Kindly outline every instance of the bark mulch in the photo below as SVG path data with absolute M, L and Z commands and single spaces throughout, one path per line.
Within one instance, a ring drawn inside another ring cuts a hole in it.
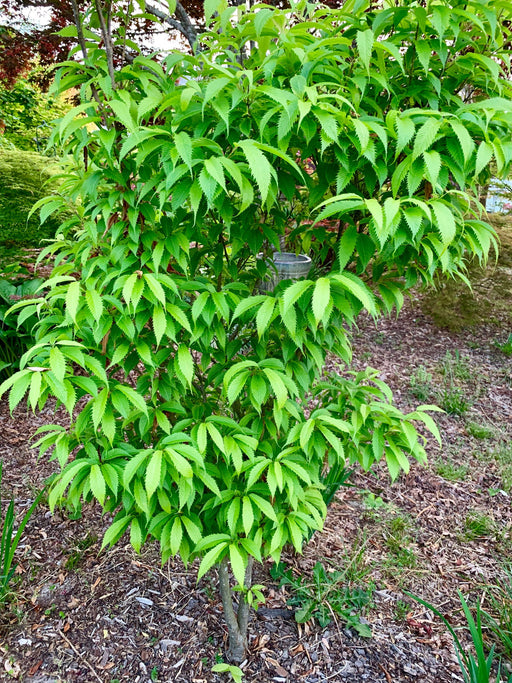
M 455 367 L 451 388 L 458 387 L 469 405 L 463 416 L 441 414 L 436 417 L 443 436 L 442 450 L 430 438 L 428 467 L 415 465 L 391 487 L 384 468 L 371 474 L 355 471 L 350 486 L 340 490 L 329 512 L 324 533 L 315 535 L 302 556 L 283 558 L 295 575 L 309 577 L 316 562 L 346 572 L 347 582 L 374 590 L 372 604 L 364 616 L 374 632 L 371 639 L 360 638 L 336 617 L 323 630 L 314 622 L 296 624 L 286 604 L 291 592 L 269 576 L 269 565 L 257 568 L 256 581 L 266 585 L 267 605 L 250 622 L 250 655 L 242 667 L 248 682 L 408 682 L 440 683 L 462 680 L 449 635 L 441 622 L 403 591 L 419 595 L 438 607 L 456 625 L 462 624 L 457 588 L 475 603 L 503 574 L 503 563 L 512 559 L 510 487 L 512 483 L 512 362 L 492 342 L 506 340 L 507 331 L 489 324 L 456 334 L 436 328 L 417 300 L 408 302 L 398 319 L 362 320 L 355 334 L 355 367 L 375 366 L 390 385 L 400 408 L 412 410 L 418 403 L 439 402 Z M 80 519 L 72 519 L 64 509 L 52 516 L 42 503 L 29 523 L 19 549 L 15 595 L 0 619 L 0 680 L 17 680 L 29 683 L 150 682 L 208 683 L 228 679 L 210 671 L 221 658 L 227 636 L 213 575 L 196 584 L 196 569 L 173 561 L 161 568 L 156 547 L 150 546 L 137 556 L 126 543 L 99 554 L 100 540 L 108 522 L 93 505 L 85 507 Z M 28 439 L 39 425 L 64 420 L 66 416 L 50 407 L 35 416 L 18 409 L 12 420 L 5 401 L 0 403 L 0 457 L 4 462 L 3 496 L 15 495 L 18 512 L 26 509 L 56 464 L 37 459 Z M 476 438 L 473 422 L 487 427 L 486 438 Z M 326 372 L 337 372 L 336 359 L 331 359 Z

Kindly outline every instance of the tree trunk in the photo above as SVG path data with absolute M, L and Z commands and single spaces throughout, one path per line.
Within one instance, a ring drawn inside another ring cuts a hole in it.
M 218 569 L 219 587 L 224 611 L 224 615 L 228 631 L 228 647 L 226 653 L 228 660 L 235 664 L 240 664 L 245 658 L 247 647 L 247 635 L 250 605 L 245 601 L 243 594 L 241 594 L 238 609 L 236 614 L 233 605 L 232 594 L 229 577 L 228 557 L 224 557 L 220 564 Z M 252 574 L 253 558 L 249 556 L 245 579 L 245 585 L 248 589 L 251 584 Z

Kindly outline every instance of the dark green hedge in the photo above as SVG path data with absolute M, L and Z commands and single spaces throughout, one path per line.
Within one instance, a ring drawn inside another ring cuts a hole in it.
M 20 243 L 34 245 L 40 244 L 41 240 L 54 237 L 59 224 L 58 219 L 49 218 L 41 227 L 37 211 L 27 222 L 29 211 L 37 200 L 52 193 L 58 182 L 51 179 L 60 170 L 53 159 L 32 152 L 13 149 L 0 149 L 0 243 Z

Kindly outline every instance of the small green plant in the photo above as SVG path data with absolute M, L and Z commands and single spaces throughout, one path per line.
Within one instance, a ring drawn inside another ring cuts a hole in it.
M 501 662 L 497 659 L 494 645 L 486 656 L 486 651 L 482 629 L 482 612 L 479 604 L 477 607 L 475 620 L 463 595 L 458 591 L 459 597 L 475 651 L 476 657 L 463 646 L 454 629 L 443 614 L 430 604 L 418 597 L 408 593 L 409 596 L 434 613 L 445 625 L 453 638 L 456 653 L 463 677 L 464 683 L 489 683 L 493 680 L 500 683 L 501 679 Z M 495 680 L 491 672 L 496 662 L 498 666 Z M 512 683 L 512 674 L 507 679 L 508 683 Z
M 439 393 L 439 404 L 441 408 L 449 414 L 461 416 L 465 414 L 472 404 L 468 399 L 466 393 L 460 388 L 454 385 L 451 380 L 448 380 L 445 385 L 444 389 Z
M 469 541 L 492 537 L 496 534 L 496 524 L 492 518 L 485 514 L 475 510 L 471 510 L 467 515 L 464 521 L 464 538 Z
M 509 566 L 505 568 L 505 579 L 498 581 L 495 586 L 487 586 L 488 592 L 488 598 L 492 615 L 485 610 L 481 610 L 483 619 L 494 635 L 498 647 L 503 653 L 509 661 L 512 660 L 512 567 Z
M 85 537 L 76 542 L 67 559 L 65 565 L 66 569 L 71 570 L 76 569 L 83 557 L 85 551 L 97 542 L 98 538 L 95 534 L 87 533 Z
M 153 667 L 150 673 L 150 677 L 151 681 L 155 681 L 155 683 L 158 679 L 158 670 L 156 666 L 154 667 Z
M 448 481 L 463 481 L 467 476 L 469 469 L 467 465 L 458 465 L 449 459 L 444 461 L 438 461 L 435 466 L 435 470 L 437 474 Z
M 460 380 L 465 381 L 469 380 L 471 376 L 471 369 L 469 363 L 469 356 L 461 356 L 460 352 L 456 350 L 453 355 L 448 349 L 442 362 L 441 373 L 448 377 L 454 377 Z
M 408 515 L 399 514 L 386 521 L 384 531 L 385 543 L 389 551 L 388 559 L 386 565 L 393 568 L 412 568 L 416 566 L 417 562 L 417 558 L 415 552 L 409 547 L 414 539 L 414 525 L 411 519 Z
M 511 333 L 505 343 L 500 344 L 498 341 L 494 341 L 494 346 L 500 350 L 503 353 L 508 356 L 512 356 L 512 333 Z
M 241 683 L 244 675 L 243 671 L 238 666 L 230 665 L 226 663 L 218 663 L 212 667 L 212 672 L 221 673 L 229 673 L 232 679 L 235 683 Z
M 429 400 L 429 399 L 433 392 L 432 381 L 433 377 L 431 373 L 427 371 L 423 365 L 420 365 L 410 377 L 410 393 L 417 399 L 423 402 Z
M 10 501 L 3 517 L 0 516 L 0 527 L 1 531 L 0 548 L 0 605 L 4 604 L 9 594 L 9 584 L 14 576 L 17 565 L 14 562 L 14 555 L 26 526 L 41 498 L 42 491 L 36 497 L 34 501 L 25 513 L 18 527 L 16 534 L 14 534 L 15 512 L 15 505 L 13 497 Z M 0 461 L 0 487 L 2 479 L 3 463 Z M 2 502 L 0 490 L 0 512 Z
M 316 619 L 322 628 L 329 625 L 335 613 L 348 627 L 354 629 L 361 637 L 371 637 L 371 630 L 369 626 L 361 621 L 360 614 L 371 601 L 372 593 L 371 589 L 352 588 L 348 586 L 346 572 L 334 571 L 327 570 L 322 563 L 317 562 L 313 570 L 311 581 L 302 576 L 295 577 L 291 569 L 286 569 L 284 563 L 274 564 L 271 570 L 271 576 L 275 579 L 280 579 L 280 586 L 289 586 L 292 594 L 288 601 L 289 606 L 296 606 L 295 617 L 297 623 L 304 623 L 312 619 Z
M 411 607 L 409 603 L 400 599 L 396 601 L 394 608 L 394 619 L 399 622 L 404 622 L 407 616 L 410 611 Z
M 466 425 L 466 430 L 472 437 L 481 440 L 494 438 L 495 434 L 495 430 L 490 426 L 485 424 L 476 423 L 478 422 L 469 421 Z

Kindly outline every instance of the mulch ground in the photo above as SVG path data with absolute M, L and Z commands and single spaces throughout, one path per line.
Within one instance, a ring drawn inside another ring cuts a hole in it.
M 417 300 L 407 302 L 399 318 L 374 323 L 363 318 L 354 337 L 354 368 L 376 367 L 394 392 L 398 407 L 411 410 L 419 403 L 438 402 L 449 381 L 446 366 L 457 369 L 450 388 L 458 387 L 469 405 L 462 416 L 442 414 L 435 417 L 444 438 L 441 450 L 430 438 L 428 467 L 415 465 L 392 486 L 384 468 L 368 475 L 357 470 L 350 481 L 354 485 L 340 490 L 330 510 L 323 534 L 316 534 L 302 555 L 283 558 L 296 575 L 310 576 L 316 561 L 345 572 L 352 583 L 373 588 L 373 602 L 364 616 L 374 632 L 371 639 L 360 638 L 336 617 L 323 630 L 314 621 L 297 625 L 286 608 L 290 594 L 269 576 L 269 564 L 257 569 L 255 582 L 266 584 L 267 605 L 250 623 L 250 655 L 242 667 L 247 681 L 358 682 L 365 681 L 391 683 L 414 681 L 437 683 L 462 680 L 450 638 L 441 622 L 403 591 L 419 595 L 440 609 L 456 626 L 463 623 L 457 592 L 484 602 L 487 589 L 503 576 L 503 563 L 512 559 L 510 486 L 512 474 L 512 361 L 493 344 L 506 341 L 508 330 L 487 324 L 455 334 L 436 328 Z M 0 623 L 0 680 L 17 680 L 29 683 L 150 682 L 208 683 L 228 679 L 210 671 L 220 658 L 227 638 L 213 575 L 196 583 L 196 568 L 170 562 L 161 568 L 156 547 L 150 546 L 137 556 L 126 543 L 99 554 L 102 535 L 108 524 L 96 506 L 85 507 L 79 519 L 71 519 L 64 509 L 52 516 L 42 503 L 29 523 L 19 548 L 16 592 Z M 4 461 L 3 495 L 14 495 L 18 512 L 26 509 L 56 464 L 37 459 L 28 439 L 39 425 L 66 419 L 50 407 L 35 416 L 19 409 L 12 420 L 5 401 L 0 403 L 0 458 Z M 476 438 L 472 423 L 488 427 L 485 438 Z M 331 359 L 326 371 L 337 372 L 336 359 Z M 428 400 L 416 398 L 420 390 Z

